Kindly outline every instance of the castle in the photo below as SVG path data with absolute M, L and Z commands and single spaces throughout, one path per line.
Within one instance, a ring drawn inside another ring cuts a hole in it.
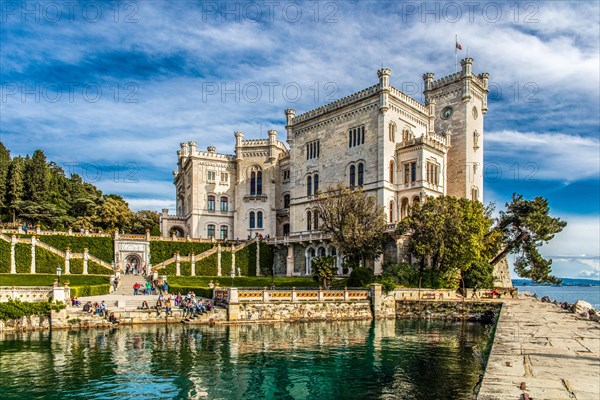
M 377 71 L 378 83 L 361 91 L 300 115 L 293 109 L 286 109 L 286 144 L 277 139 L 277 131 L 268 130 L 268 139 L 245 140 L 243 132 L 235 132 L 235 155 L 220 154 L 210 145 L 206 151 L 198 150 L 196 142 L 182 143 L 178 155 L 178 169 L 173 173 L 176 190 L 176 216 L 170 215 L 164 209 L 161 216 L 162 236 L 176 235 L 221 240 L 243 240 L 260 235 L 274 246 L 274 274 L 279 275 L 310 275 L 312 258 L 327 255 L 336 256 L 339 274 L 348 274 L 342 264 L 342 256 L 319 231 L 319 217 L 314 208 L 317 192 L 342 182 L 349 186 L 361 186 L 384 207 L 392 233 L 395 223 L 407 215 L 409 203 L 422 201 L 428 196 L 448 195 L 483 201 L 483 120 L 486 113 L 489 75 L 485 73 L 476 75 L 472 72 L 473 60 L 468 58 L 461 60 L 461 71 L 435 81 L 433 73 L 423 74 L 425 105 L 390 85 L 391 70 L 384 68 Z M 375 273 L 380 270 L 382 262 L 397 262 L 405 257 L 400 236 L 387 244 L 384 256 L 374 264 Z

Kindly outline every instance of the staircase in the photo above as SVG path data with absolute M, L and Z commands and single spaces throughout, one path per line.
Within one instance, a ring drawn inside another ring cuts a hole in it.
M 143 293 L 142 291 L 145 287 L 146 277 L 142 275 L 129 275 L 121 274 L 119 280 L 119 287 L 110 295 L 133 295 L 134 291 L 133 290 L 133 286 L 136 282 L 140 284 L 141 288 L 139 293 Z

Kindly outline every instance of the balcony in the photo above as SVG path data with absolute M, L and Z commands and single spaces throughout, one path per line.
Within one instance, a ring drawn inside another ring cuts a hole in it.
M 263 195 L 254 195 L 244 196 L 243 200 L 245 201 L 243 202 L 266 202 L 268 198 L 267 195 Z

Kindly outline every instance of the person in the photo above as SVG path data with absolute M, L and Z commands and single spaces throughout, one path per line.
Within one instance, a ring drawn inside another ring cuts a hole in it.
M 134 294 L 135 295 L 139 295 L 139 290 L 141 286 L 140 285 L 137 281 L 133 286 Z
M 492 298 L 500 298 L 500 294 L 498 290 L 496 289 L 498 288 L 494 288 L 494 290 L 492 292 Z
M 213 307 L 211 302 L 212 301 L 208 300 L 206 302 L 206 310 L 208 311 L 212 311 Z
M 71 300 L 72 306 L 75 307 L 79 306 L 81 303 L 75 295 Z
M 157 301 L 155 308 L 156 308 L 157 313 L 157 317 L 160 316 L 161 311 L 163 306 L 163 304 L 160 298 Z
M 477 285 L 475 285 L 473 289 L 473 292 L 471 298 L 474 299 L 472 298 L 477 298 Z
M 179 291 L 177 295 L 174 300 L 175 306 L 180 306 L 182 301 L 181 293 Z
M 152 292 L 152 286 L 150 282 L 148 281 L 146 281 L 145 285 L 146 289 L 146 293 L 144 294 L 150 295 Z
M 108 310 L 104 300 L 102 300 L 99 307 L 100 309 L 100 310 L 99 314 L 103 317 L 107 317 L 108 315 Z
M 147 301 L 144 300 L 142 303 L 142 305 L 138 308 L 145 310 L 149 309 L 149 305 L 148 305 Z
M 83 307 L 83 311 L 88 313 L 92 312 L 93 307 L 91 301 L 88 301 Z
M 114 279 L 114 289 L 117 290 L 119 285 L 119 279 L 118 277 Z
M 111 312 L 108 319 L 109 321 L 110 322 L 114 324 L 118 324 L 119 322 L 116 317 L 115 318 L 114 312 Z
M 167 292 L 168 294 L 169 286 L 165 280 L 163 283 L 163 290 L 166 294 Z
M 171 314 L 172 306 L 171 299 L 169 298 L 168 297 L 165 303 L 166 316 L 169 316 Z

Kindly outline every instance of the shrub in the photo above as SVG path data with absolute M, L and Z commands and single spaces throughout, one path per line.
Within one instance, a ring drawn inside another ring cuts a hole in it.
M 358 267 L 353 270 L 350 275 L 348 282 L 348 287 L 365 287 L 370 284 L 373 280 L 374 276 L 372 272 L 368 269 L 363 267 Z
M 10 262 L 11 248 L 11 244 L 1 239 L 0 240 L 0 273 L 10 273 Z
M 93 237 L 79 236 L 57 235 L 40 235 L 37 239 L 62 251 L 66 251 L 66 248 L 69 247 L 73 253 L 83 253 L 85 248 L 88 248 L 90 254 L 100 259 L 109 263 L 114 260 L 114 245 L 112 237 Z
M 59 266 L 63 269 L 65 259 L 47 250 L 40 247 L 35 247 L 36 255 L 35 254 L 36 261 L 36 273 L 56 274 L 57 269 Z
M 388 293 L 392 291 L 396 288 L 396 282 L 394 278 L 390 276 L 383 276 L 377 280 L 382 286 L 382 290 L 386 293 Z
M 31 245 L 26 244 L 22 243 L 17 243 L 15 246 L 15 253 L 16 269 L 17 273 L 29 273 L 31 270 Z
M 104 266 L 101 265 L 94 261 L 90 260 L 88 260 L 88 272 L 89 274 L 102 275 L 109 275 L 113 274 L 113 270 Z
M 56 278 L 56 274 L 0 274 L 0 286 L 51 286 Z M 105 284 L 109 283 L 109 276 L 87 275 L 62 275 L 61 280 L 62 282 L 69 281 L 71 286 L 85 286 Z
M 170 287 L 168 292 L 176 294 L 181 292 L 182 296 L 191 291 L 197 296 L 200 296 L 208 298 L 213 298 L 213 289 L 206 287 L 197 287 L 181 286 L 174 284 L 169 284 Z
M 260 265 L 260 270 L 262 275 L 267 276 L 271 276 L 273 267 L 273 252 L 271 246 L 264 242 L 260 242 L 260 261 L 259 259 Z
M 150 241 L 150 247 L 151 261 L 154 266 L 166 260 L 171 258 L 176 251 L 179 251 L 181 256 L 189 256 L 192 252 L 197 255 L 212 248 L 213 245 L 210 243 L 182 242 L 155 241 Z
M 397 285 L 404 287 L 418 287 L 419 281 L 418 270 L 408 263 L 401 263 L 397 264 L 392 264 L 384 266 L 382 277 L 389 277 L 393 279 Z
M 218 255 L 219 254 L 215 253 L 207 257 L 196 262 L 196 275 L 203 276 L 216 276 L 218 271 Z
M 21 318 L 25 316 L 38 315 L 42 315 L 50 313 L 53 310 L 58 311 L 65 308 L 65 305 L 61 303 L 39 302 L 29 303 L 31 302 L 22 302 L 18 300 L 10 300 L 7 302 L 0 303 L 0 320 L 6 321 Z
M 256 276 L 256 243 L 253 242 L 252 244 L 248 245 L 235 253 L 235 257 L 236 275 L 238 267 L 242 275 L 245 276 Z
M 110 284 L 100 284 L 102 285 L 80 286 L 71 286 L 71 296 L 81 297 L 88 296 L 94 296 L 105 295 L 109 294 L 110 290 Z

